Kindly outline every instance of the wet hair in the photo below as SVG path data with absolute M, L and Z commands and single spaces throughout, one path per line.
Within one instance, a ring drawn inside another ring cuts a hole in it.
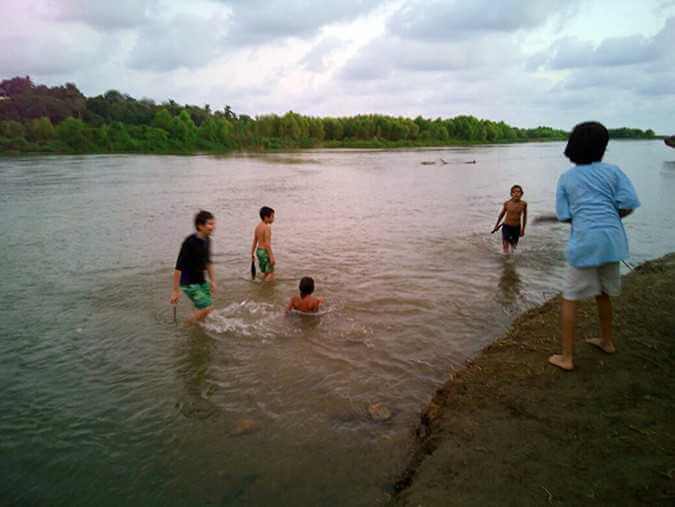
M 214 215 L 208 211 L 200 210 L 195 216 L 194 220 L 195 228 L 198 229 L 200 225 L 205 225 L 209 219 L 210 220 L 214 219 Z
M 300 293 L 302 297 L 312 294 L 314 290 L 314 282 L 313 278 L 309 277 L 304 277 L 300 280 L 299 287 Z
M 510 191 L 511 195 L 515 189 L 519 189 L 522 195 L 523 193 L 524 195 L 524 191 L 521 185 L 516 184 L 511 187 Z
M 260 209 L 259 214 L 261 219 L 264 220 L 265 218 L 270 216 L 275 213 L 274 209 L 271 208 L 266 206 L 264 206 Z
M 608 130 L 601 124 L 597 122 L 586 122 L 576 125 L 570 135 L 564 154 L 568 158 L 575 164 L 579 165 L 592 164 L 590 163 L 601 161 L 605 152 L 609 139 Z

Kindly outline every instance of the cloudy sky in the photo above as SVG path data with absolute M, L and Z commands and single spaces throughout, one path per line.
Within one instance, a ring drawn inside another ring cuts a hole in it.
M 629 126 L 675 134 L 675 0 L 127 0 L 0 0 L 3 27 L 0 31 L 0 79 L 29 74 L 35 82 L 52 85 L 73 82 L 89 97 L 114 88 L 133 96 L 210 106 L 218 110 L 228 103 L 235 112 L 252 115 L 293 111 L 310 115 L 332 116 L 374 113 L 409 116 L 442 117 L 470 114 L 523 127 L 546 125 L 566 129 L 583 120 L 595 119 L 611 127 Z

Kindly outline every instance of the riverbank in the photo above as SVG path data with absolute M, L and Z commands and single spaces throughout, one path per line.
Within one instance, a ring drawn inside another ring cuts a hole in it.
M 593 300 L 581 303 L 578 313 L 576 370 L 568 373 L 546 364 L 548 355 L 559 350 L 559 297 L 517 318 L 507 335 L 488 347 L 464 369 L 449 377 L 422 415 L 409 465 L 399 480 L 393 504 L 409 506 L 464 505 L 674 505 L 675 496 L 675 253 L 644 264 L 624 278 L 623 294 L 614 301 L 617 354 L 609 355 L 584 343 L 583 339 L 597 335 L 596 309 Z

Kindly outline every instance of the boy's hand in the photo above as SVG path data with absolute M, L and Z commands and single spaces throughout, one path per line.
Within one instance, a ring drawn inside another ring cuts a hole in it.
M 499 228 L 499 226 L 496 226 L 496 228 L 495 226 L 491 232 L 491 234 L 496 232 Z
M 174 305 L 177 304 L 177 303 L 180 298 L 181 293 L 179 289 L 173 289 L 171 295 L 170 300 L 170 304 Z
M 217 291 L 217 285 L 215 281 L 211 280 L 210 280 L 209 284 L 210 286 L 210 290 L 213 295 L 215 295 Z
M 523 229 L 521 229 L 520 233 L 520 237 L 523 237 L 525 234 L 525 230 Z
M 276 260 L 274 256 L 271 256 L 270 261 L 271 264 L 274 265 L 276 264 Z

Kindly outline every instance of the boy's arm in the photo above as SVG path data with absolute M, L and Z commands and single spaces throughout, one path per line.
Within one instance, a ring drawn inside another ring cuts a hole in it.
M 525 234 L 525 230 L 527 222 L 527 203 L 524 203 L 523 213 L 522 211 L 523 218 L 521 227 L 520 236 L 524 236 Z
M 172 293 L 170 299 L 170 304 L 176 304 L 178 301 L 181 295 L 179 286 L 181 273 L 180 269 L 175 269 L 173 276 Z
M 492 231 L 493 233 L 497 230 L 502 219 L 506 213 L 506 205 L 504 204 L 500 213 L 498 216 L 497 222 L 496 222 L 495 226 Z
M 255 252 L 257 245 L 257 238 L 256 229 L 254 229 L 253 240 L 251 248 L 251 257 L 254 258 L 255 258 Z
M 287 308 L 287 312 L 289 312 L 294 309 L 294 307 L 295 297 L 291 297 Z
M 207 265 L 206 269 L 209 277 L 211 291 L 215 294 L 217 287 L 215 276 L 214 272 L 213 265 L 210 261 Z

